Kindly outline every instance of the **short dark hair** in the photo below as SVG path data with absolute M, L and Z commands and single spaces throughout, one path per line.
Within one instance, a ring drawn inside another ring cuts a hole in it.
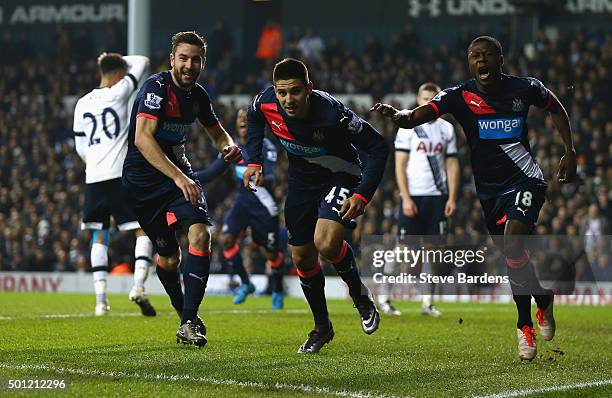
M 498 53 L 499 56 L 503 55 L 502 45 L 501 44 L 496 38 L 489 36 L 479 36 L 472 41 L 468 47 L 468 53 L 470 49 L 470 48 L 478 42 L 486 42 L 492 45 L 497 49 Z
M 206 55 L 207 44 L 204 38 L 198 32 L 194 31 L 186 31 L 175 33 L 172 37 L 172 42 L 171 40 L 172 48 L 173 55 L 178 45 L 184 43 L 198 46 L 201 49 L 202 55 Z
M 308 71 L 306 65 L 301 61 L 297 59 L 293 58 L 285 58 L 276 64 L 273 71 L 273 81 L 295 79 L 299 79 L 303 81 L 306 86 L 309 82 Z
M 98 63 L 100 70 L 103 75 L 119 71 L 126 71 L 128 68 L 127 62 L 123 58 L 121 54 L 115 53 L 103 53 L 98 59 Z
M 430 91 L 436 94 L 441 91 L 441 88 L 436 84 L 432 82 L 425 82 L 427 83 L 423 83 L 418 89 L 418 93 L 419 93 L 423 91 Z

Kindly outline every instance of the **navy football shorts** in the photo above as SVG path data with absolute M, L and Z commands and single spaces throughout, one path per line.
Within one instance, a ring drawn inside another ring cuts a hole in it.
M 546 185 L 541 182 L 530 182 L 518 187 L 514 190 L 496 198 L 481 201 L 482 206 L 488 231 L 492 235 L 503 235 L 506 221 L 512 219 L 521 221 L 532 226 L 536 223 L 541 209 L 545 201 Z
M 234 203 L 225 217 L 221 232 L 233 236 L 237 236 L 248 227 L 250 227 L 253 240 L 259 245 L 264 247 L 269 252 L 276 252 L 280 249 L 278 207 L 275 199 L 267 189 L 263 187 L 257 187 L 257 191 L 251 193 L 241 192 L 236 198 Z
M 208 225 L 212 225 L 209 215 L 204 194 L 202 194 L 201 202 L 196 206 L 187 201 L 180 192 L 179 198 L 174 193 L 170 200 L 164 201 L 163 197 L 159 197 L 142 201 L 137 200 L 138 196 L 138 192 L 134 190 L 129 190 L 128 196 L 130 199 L 130 204 L 142 228 L 150 239 L 157 253 L 162 256 L 166 257 L 174 254 L 178 251 L 179 245 L 176 235 L 176 230 L 182 228 L 187 228 L 193 224 L 200 223 Z
M 406 236 L 419 235 L 443 235 L 447 234 L 447 221 L 444 215 L 444 208 L 448 199 L 448 195 L 438 195 L 434 196 L 411 196 L 416 205 L 418 213 L 415 217 L 409 217 L 404 214 L 402 208 L 402 201 L 400 200 L 397 234 L 400 241 Z
M 316 224 L 319 218 L 336 221 L 348 227 L 351 223 L 343 221 L 340 212 L 343 201 L 352 196 L 357 183 L 356 178 L 336 176 L 331 179 L 329 183 L 313 187 L 300 184 L 289 184 L 288 193 L 285 204 L 285 221 L 289 235 L 289 245 L 300 246 L 313 241 Z
M 112 215 L 119 230 L 133 230 L 140 227 L 136 217 L 128 205 L 127 200 L 123 194 L 121 178 L 87 184 L 85 188 L 85 201 L 81 228 L 86 229 L 97 230 L 108 229 L 110 225 L 110 216 Z

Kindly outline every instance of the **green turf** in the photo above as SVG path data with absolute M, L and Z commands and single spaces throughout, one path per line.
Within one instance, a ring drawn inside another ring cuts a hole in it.
M 306 337 L 312 321 L 306 305 L 300 298 L 287 300 L 287 312 L 270 312 L 270 298 L 250 298 L 241 306 L 232 305 L 229 297 L 206 298 L 201 310 L 208 328 L 209 345 L 200 349 L 175 344 L 174 336 L 179 322 L 164 296 L 151 298 L 159 313 L 154 319 L 134 315 L 138 309 L 123 296 L 111 296 L 112 315 L 102 318 L 93 317 L 93 297 L 89 295 L 66 294 L 0 293 L 0 381 L 12 378 L 66 378 L 71 386 L 62 394 L 73 396 L 178 396 L 235 397 L 349 395 L 438 397 L 472 396 L 612 379 L 612 311 L 606 307 L 556 306 L 558 333 L 553 342 L 538 341 L 539 357 L 530 363 L 521 363 L 517 357 L 514 305 L 466 304 L 439 304 L 444 316 L 439 319 L 421 317 L 417 303 L 399 302 L 397 307 L 405 313 L 400 317 L 383 316 L 380 330 L 368 337 L 361 331 L 356 312 L 349 301 L 330 301 L 329 306 L 337 337 L 317 355 L 297 355 L 296 350 Z M 543 397 L 576 396 L 612 396 L 612 385 L 537 394 Z M 40 318 L 52 314 L 87 314 L 81 318 Z M 36 392 L 29 391 L 19 395 L 34 396 Z M 50 392 L 40 392 L 40 396 L 50 396 Z M 171 380 L 175 376 L 189 379 Z

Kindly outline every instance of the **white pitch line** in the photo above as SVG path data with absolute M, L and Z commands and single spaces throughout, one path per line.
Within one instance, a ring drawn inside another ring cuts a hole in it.
M 273 313 L 277 314 L 288 313 L 306 313 L 306 309 L 287 309 L 282 311 L 274 310 L 216 310 L 204 311 L 203 314 L 264 314 Z M 30 319 L 49 319 L 58 318 L 62 319 L 69 318 L 83 318 L 94 317 L 94 313 L 76 313 L 74 314 L 48 314 L 19 317 L 14 317 L 0 316 L 0 321 L 5 320 Z M 115 313 L 111 312 L 107 317 L 138 317 L 143 316 L 139 313 Z
M 119 378 L 158 381 L 184 381 L 223 386 L 233 386 L 243 388 L 249 388 L 265 390 L 289 390 L 307 393 L 326 394 L 340 397 L 357 398 L 399 398 L 395 396 L 364 391 L 333 390 L 327 387 L 321 387 L 302 384 L 294 385 L 295 384 L 277 383 L 272 384 L 256 381 L 241 381 L 230 379 L 222 379 L 207 377 L 197 377 L 186 375 L 176 375 L 140 373 L 130 373 L 119 371 L 104 371 L 73 368 L 54 367 L 45 365 L 18 365 L 4 364 L 0 363 L 0 368 L 15 370 L 35 370 L 52 372 L 62 374 L 68 374 L 88 377 Z
M 203 311 L 203 315 L 210 314 L 265 314 L 272 313 L 280 315 L 284 313 L 307 313 L 307 309 L 302 309 L 266 310 L 262 309 L 258 310 L 238 309 L 233 310 L 211 310 Z M 93 313 L 77 313 L 73 314 L 49 314 L 26 316 L 22 317 L 0 316 L 0 321 L 5 320 L 28 319 L 61 318 L 81 318 L 94 317 Z M 454 309 L 450 308 L 445 310 L 445 312 L 454 316 L 472 312 L 508 312 L 508 308 L 474 308 Z M 138 317 L 142 315 L 136 312 L 132 313 L 115 313 L 111 311 L 107 316 L 110 317 Z M 412 313 L 421 312 L 420 308 L 405 308 L 401 312 Z M 174 314 L 172 311 L 167 313 Z
M 572 384 L 539 388 L 520 390 L 514 390 L 483 396 L 472 396 L 472 398 L 509 398 L 526 396 L 540 393 L 553 392 L 566 391 L 576 389 L 612 385 L 612 379 L 604 380 Z
M 0 321 L 5 320 L 11 320 L 34 319 L 58 319 L 79 318 L 83 318 L 94 317 L 94 314 L 75 313 L 77 314 L 51 314 L 35 315 L 20 317 L 0 317 Z M 116 313 L 107 315 L 109 317 L 131 317 L 142 316 L 141 314 L 137 313 Z

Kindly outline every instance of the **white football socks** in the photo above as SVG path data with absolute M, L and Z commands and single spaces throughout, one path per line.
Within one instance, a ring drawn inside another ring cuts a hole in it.
M 148 275 L 149 267 L 152 261 L 153 244 L 147 236 L 140 236 L 136 238 L 135 251 L 134 285 L 137 287 L 143 287 Z
M 91 254 L 90 260 L 93 272 L 94 289 L 96 296 L 96 303 L 107 303 L 106 293 L 107 291 L 108 257 L 108 248 L 106 245 L 98 243 L 92 243 Z

